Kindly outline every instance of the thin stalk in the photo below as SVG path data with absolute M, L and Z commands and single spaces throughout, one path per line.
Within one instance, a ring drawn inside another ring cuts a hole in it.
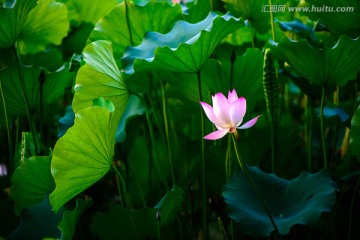
M 13 150 L 12 141 L 10 133 L 10 124 L 9 126 L 8 116 L 7 112 L 5 99 L 3 90 L 2 85 L 2 79 L 0 79 L 0 91 L 2 99 L 4 111 L 6 128 L 7 130 L 8 145 L 9 151 L 9 164 L 10 176 L 15 170 L 15 169 L 13 157 Z
M 322 147 L 323 155 L 324 165 L 324 169 L 327 170 L 327 165 L 326 148 L 325 141 L 324 130 L 324 126 L 323 111 L 325 99 L 325 88 L 323 85 L 322 90 L 321 102 L 320 109 L 320 123 L 321 133 Z
M 36 135 L 35 129 L 33 125 L 33 121 L 31 119 L 28 103 L 28 99 L 25 90 L 25 83 L 22 74 L 21 70 L 21 66 L 19 58 L 16 51 L 15 46 L 13 49 L 18 67 L 19 76 L 22 94 L 23 100 L 24 100 L 24 104 L 28 120 L 29 125 L 30 127 L 30 131 L 31 131 L 34 144 L 35 152 L 39 154 L 38 150 L 36 138 L 35 133 Z
M 111 168 L 115 171 L 117 178 L 118 184 L 118 188 L 120 196 L 120 198 L 124 207 L 126 208 L 130 206 L 129 199 L 128 201 L 126 186 L 125 182 L 121 174 L 115 166 L 115 165 Z
M 278 139 L 277 130 L 277 122 L 272 121 L 270 126 L 271 132 L 271 137 L 272 135 L 271 142 L 271 172 L 274 173 L 275 173 L 276 166 L 276 162 L 277 146 L 277 137 Z
M 204 235 L 204 239 L 207 239 L 208 236 L 207 231 L 207 201 L 206 180 L 206 171 L 205 154 L 204 156 L 205 148 L 204 136 L 205 132 L 204 115 L 204 114 L 202 109 L 200 105 L 201 123 L 201 152 L 202 172 L 202 188 L 203 192 L 202 205 L 202 230 Z M 198 89 L 199 97 L 200 101 L 203 101 L 202 95 L 201 80 L 201 74 L 199 69 L 197 72 L 198 85 Z
M 136 93 L 132 92 L 132 93 L 140 99 L 143 104 L 145 108 L 145 112 L 148 126 L 150 137 L 152 144 L 153 147 L 154 145 L 155 153 L 158 161 L 160 156 L 160 155 L 156 146 L 156 143 L 154 135 L 153 126 L 150 116 L 149 112 L 149 108 L 144 98 L 140 95 Z M 157 160 L 155 166 L 156 166 L 156 170 L 162 180 L 166 190 L 169 190 L 169 187 L 162 171 L 162 170 L 158 164 L 158 162 Z
M 275 28 L 274 18 L 273 13 L 274 12 L 270 11 L 270 22 L 271 26 L 272 38 L 274 42 L 276 41 Z M 272 0 L 269 0 L 269 4 L 271 8 L 272 5 Z
M 175 177 L 173 164 L 171 147 L 169 136 L 169 132 L 167 116 L 166 109 L 166 103 L 164 87 L 162 81 L 160 80 L 161 89 L 162 95 L 162 101 L 163 115 L 165 128 L 166 142 L 167 142 L 168 154 L 169 161 L 171 174 L 173 184 L 176 184 Z
M 349 219 L 349 223 L 348 236 L 348 240 L 351 240 L 352 238 L 352 224 L 353 214 L 353 210 L 355 202 L 355 199 L 359 189 L 360 185 L 360 177 L 359 177 L 355 187 L 353 196 L 352 196 L 350 208 Z
M 332 151 L 331 172 L 334 177 L 335 168 L 336 152 L 337 139 L 339 127 L 339 118 L 337 117 L 335 121 L 336 121 L 335 124 L 334 135 Z M 334 102 L 336 107 L 338 108 L 339 106 L 339 86 L 337 86 L 336 90 L 334 93 Z
M 251 44 L 252 48 L 255 48 L 255 43 L 254 34 L 254 30 L 252 26 L 251 21 L 249 21 L 249 28 L 251 36 Z
M 124 2 L 125 6 L 125 10 L 126 20 L 127 27 L 129 35 L 130 45 L 133 46 L 134 44 L 131 30 L 131 26 L 130 21 L 128 0 L 125 0 Z
M 270 211 L 265 202 L 255 183 L 252 179 L 250 175 L 247 170 L 247 166 L 245 165 L 240 157 L 236 140 L 234 135 L 232 133 L 232 138 L 234 146 L 236 156 L 240 167 L 245 175 L 245 176 L 249 182 L 256 194 L 264 208 L 264 209 L 270 220 L 274 228 L 276 239 L 278 239 L 280 238 L 280 234 L 277 227 L 275 222 L 272 216 L 271 215 Z
M 305 124 L 305 132 L 307 137 L 306 138 L 306 142 L 308 154 L 307 159 L 307 164 L 308 172 L 311 172 L 312 170 L 312 140 L 313 122 L 313 108 L 312 106 L 308 106 L 310 105 L 308 96 L 306 94 L 305 96 L 305 114 L 307 117 L 305 118 L 309 118 L 309 122 L 306 121 Z M 310 117 L 307 116 L 310 115 Z
M 228 136 L 228 143 L 227 147 L 225 163 L 225 167 L 226 181 L 228 180 L 231 175 L 231 138 L 229 134 Z
M 236 58 L 236 56 L 235 47 L 232 51 L 232 53 L 230 57 L 231 64 L 230 73 L 230 84 L 229 89 L 233 89 L 233 85 L 234 71 L 234 65 Z

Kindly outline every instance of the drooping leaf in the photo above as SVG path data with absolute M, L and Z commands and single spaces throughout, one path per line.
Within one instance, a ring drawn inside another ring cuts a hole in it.
M 154 208 L 158 210 L 158 214 L 159 212 L 161 226 L 171 224 L 174 219 L 176 218 L 178 213 L 181 208 L 181 205 L 184 199 L 183 194 L 184 196 L 184 193 L 181 188 L 175 185 L 174 185 L 171 191 L 167 191 L 164 197 L 156 204 Z
M 50 167 L 51 161 L 49 156 L 37 156 L 35 157 L 31 157 L 22 162 L 20 166 L 16 169 L 12 177 L 13 187 L 11 191 L 11 196 L 14 200 L 16 204 L 15 209 L 17 215 L 19 215 L 22 209 L 42 202 L 47 195 L 52 192 L 55 187 L 55 183 L 53 178 L 51 174 Z
M 306 15 L 316 21 L 320 19 L 323 21 L 327 28 L 338 35 L 344 34 L 351 37 L 358 37 L 360 34 L 360 2 L 357 0 L 345 0 L 347 1 L 339 0 L 306 0 L 301 3 L 301 7 L 308 7 L 315 10 L 309 11 L 305 11 L 301 13 Z
M 275 57 L 286 62 L 301 76 L 305 78 L 315 85 L 325 86 L 334 85 L 344 86 L 348 81 L 356 79 L 356 75 L 360 64 L 360 58 L 358 57 L 360 53 L 360 38 L 352 39 L 342 35 L 336 45 L 328 49 L 316 49 L 312 47 L 303 39 L 297 42 L 284 38 L 278 43 L 272 43 L 271 50 Z
M 23 54 L 35 53 L 46 49 L 47 45 L 51 44 L 58 45 L 60 44 L 63 38 L 67 35 L 69 27 L 69 22 L 67 16 L 68 13 L 65 5 L 56 1 L 52 0 L 39 0 L 38 5 L 31 10 L 28 15 L 22 29 L 18 39 L 18 44 L 20 52 Z
M 228 14 L 220 16 L 212 12 L 203 21 L 193 24 L 183 21 L 177 21 L 170 33 L 164 34 L 153 32 L 148 32 L 140 45 L 136 47 L 128 47 L 122 59 L 126 65 L 125 70 L 129 75 L 136 71 L 142 71 L 148 69 L 154 69 L 173 72 L 188 73 L 193 73 L 198 72 L 209 57 L 219 42 L 230 33 L 244 25 L 243 21 Z
M 61 233 L 61 239 L 64 240 L 69 240 L 73 239 L 73 237 L 76 227 L 78 221 L 81 216 L 85 210 L 89 208 L 93 203 L 92 200 L 90 200 L 76 199 L 76 206 L 74 210 L 70 211 L 64 211 L 62 221 L 59 223 L 58 228 L 60 229 Z
M 58 239 L 61 235 L 59 229 L 56 227 L 61 220 L 62 216 L 62 211 L 55 213 L 51 210 L 51 204 L 50 206 L 48 195 L 46 195 L 44 199 L 39 203 L 30 207 L 23 209 L 20 216 L 20 222 L 18 228 L 6 238 L 8 239 L 35 239 L 54 238 Z
M 71 126 L 73 126 L 75 117 L 75 115 L 72 109 L 71 105 L 66 108 L 66 112 L 65 115 L 58 120 L 58 137 L 62 137 Z
M 156 216 L 157 210 L 152 208 L 146 208 L 139 210 L 131 210 L 123 208 L 118 205 L 113 205 L 108 212 L 104 213 L 99 213 L 94 216 L 92 227 L 93 232 L 99 235 L 101 239 L 105 240 L 120 239 L 148 239 L 155 236 L 157 229 L 157 221 Z
M 356 155 L 360 158 L 360 106 L 359 106 L 351 120 L 350 140 L 350 148 L 352 153 Z
M 0 35 L 0 48 L 7 48 L 15 45 L 15 43 L 26 21 L 26 17 L 32 9 L 36 6 L 37 2 L 36 0 L 17 0 L 14 6 L 10 8 L 0 8 L 0 23 L 1 21 L 0 30 L 1 34 Z
M 86 0 L 60 0 L 59 2 L 64 3 L 67 7 L 69 11 L 69 17 L 72 25 L 77 26 L 82 22 L 90 23 L 93 25 L 102 17 L 108 13 L 113 8 L 118 4 L 118 1 L 114 0 L 102 1 L 104 0 L 94 0 L 90 1 Z
M 63 56 L 60 50 L 54 47 L 50 47 L 45 50 L 41 52 L 38 52 L 34 54 L 22 55 L 21 57 L 21 61 L 23 65 L 31 66 L 29 65 L 31 65 L 45 69 L 49 72 L 52 72 L 61 71 L 61 67 L 64 67 L 65 61 L 64 63 Z
M 76 114 L 75 123 L 57 142 L 54 149 L 51 167 L 51 171 L 55 180 L 56 186 L 55 190 L 50 195 L 50 201 L 53 207 L 54 211 L 59 211 L 60 207 L 75 196 L 95 183 L 105 175 L 110 170 L 113 158 L 115 138 L 115 134 L 118 122 L 114 121 L 114 113 L 109 109 L 95 106 L 82 109 Z
M 84 59 L 86 63 L 78 71 L 76 79 L 76 84 L 74 88 L 75 94 L 73 101 L 73 108 L 75 113 L 87 107 L 92 106 L 92 101 L 97 98 L 102 97 L 106 100 L 111 100 L 115 108 L 114 114 L 116 119 L 119 121 L 122 114 L 125 109 L 128 99 L 128 91 L 122 75 L 117 66 L 113 55 L 111 42 L 106 41 L 96 41 L 87 46 L 84 51 Z
M 247 167 L 250 175 L 271 212 L 280 234 L 285 235 L 289 233 L 291 226 L 296 224 L 311 225 L 317 222 L 322 212 L 327 212 L 331 210 L 336 199 L 334 183 L 324 170 L 315 174 L 311 174 L 307 172 L 302 172 L 299 177 L 291 180 L 282 179 L 272 174 L 268 174 L 261 171 L 256 167 Z M 245 233 L 258 237 L 264 237 L 269 236 L 274 229 L 261 203 L 246 177 L 241 171 L 237 171 L 225 186 L 223 195 L 228 208 L 229 216 L 236 221 Z
M 141 43 L 145 33 L 149 31 L 154 31 L 162 33 L 168 32 L 171 28 L 174 22 L 180 18 L 181 14 L 181 8 L 178 4 L 172 6 L 167 3 L 152 1 L 144 5 L 137 5 L 128 0 L 128 8 L 125 7 L 125 2 L 118 5 L 107 15 L 100 21 L 96 25 L 94 30 L 91 34 L 89 39 L 92 41 L 101 40 L 108 40 L 112 42 L 114 51 L 114 55 L 117 62 L 120 63 L 120 58 L 122 57 L 127 46 L 135 46 Z M 127 23 L 126 11 L 127 11 L 129 23 Z
M 323 110 L 323 114 L 325 118 L 330 118 L 335 116 L 339 117 L 340 121 L 345 122 L 349 119 L 349 115 L 341 108 L 335 108 L 327 107 L 325 106 Z M 320 114 L 320 110 L 318 107 L 316 110 L 317 115 L 319 116 Z

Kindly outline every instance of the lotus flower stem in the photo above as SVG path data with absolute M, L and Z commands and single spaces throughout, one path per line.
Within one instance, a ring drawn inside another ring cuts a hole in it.
M 326 148 L 324 132 L 324 125 L 323 112 L 325 97 L 325 88 L 323 85 L 322 90 L 321 102 L 320 109 L 320 125 L 322 145 L 323 157 L 324 165 L 324 169 L 327 170 L 327 165 Z
M 238 151 L 238 148 L 236 139 L 234 135 L 232 133 L 232 138 L 234 146 L 235 152 L 239 165 L 250 184 L 255 192 L 260 201 L 263 206 L 265 211 L 269 218 L 274 228 L 276 240 L 280 238 L 280 234 L 277 227 L 275 222 L 272 216 L 271 215 L 270 211 L 265 202 L 255 183 L 252 179 L 250 175 L 247 170 L 247 167 L 243 162 Z
M 163 115 L 165 128 L 165 132 L 167 145 L 169 162 L 170 166 L 171 175 L 173 184 L 176 184 L 174 170 L 172 155 L 171 146 L 169 137 L 169 133 L 167 117 L 166 108 L 166 104 L 165 93 L 163 83 L 164 82 L 160 81 L 162 96 L 162 101 Z
M 9 125 L 7 112 L 5 99 L 2 86 L 2 80 L 0 77 L 0 91 L 2 99 L 4 111 L 5 121 L 7 132 L 8 143 L 9 153 L 9 167 L 10 175 L 12 175 L 15 170 L 15 168 L 13 160 L 13 150 L 12 141 L 10 133 L 10 129 Z
M 207 204 L 208 198 L 207 200 L 206 181 L 206 173 L 205 154 L 204 156 L 205 149 L 205 145 L 203 137 L 202 137 L 201 144 L 201 152 L 202 172 L 202 187 L 203 191 L 202 206 L 202 230 L 204 235 L 204 239 L 207 239 Z M 201 74 L 199 69 L 197 72 L 198 86 L 199 98 L 202 103 L 203 100 L 202 96 L 201 79 Z M 204 116 L 202 108 L 200 106 L 201 120 L 201 136 L 205 136 L 204 135 L 205 131 L 204 120 Z

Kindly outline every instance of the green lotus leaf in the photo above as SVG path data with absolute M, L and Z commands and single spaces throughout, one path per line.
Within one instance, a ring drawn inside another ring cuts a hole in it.
M 360 63 L 360 58 L 358 57 L 360 54 L 360 38 L 355 39 L 351 39 L 345 36 L 341 36 L 338 42 L 332 48 L 322 49 L 315 49 L 308 44 L 306 40 L 292 41 L 286 38 L 282 39 L 279 43 L 272 43 L 271 48 L 273 56 L 286 62 L 301 76 L 305 78 L 315 85 L 325 86 L 334 85 L 344 86 L 349 80 L 355 80 Z
M 105 240 L 122 239 L 152 239 L 156 234 L 158 228 L 156 216 L 157 210 L 153 208 L 146 208 L 139 210 L 130 210 L 122 207 L 118 205 L 113 205 L 108 212 L 104 213 L 99 213 L 95 215 L 91 228 L 94 233 L 99 235 L 101 239 Z
M 61 239 L 73 239 L 73 236 L 79 219 L 85 210 L 86 210 L 93 204 L 93 200 L 76 199 L 76 206 L 74 210 L 68 211 L 64 211 L 63 213 L 63 217 L 62 221 L 58 224 L 58 228 L 60 229 L 62 234 Z
M 167 3 L 162 3 L 153 1 L 143 6 L 137 5 L 128 0 L 128 25 L 127 20 L 125 2 L 118 5 L 107 15 L 98 22 L 95 27 L 89 38 L 91 41 L 102 40 L 108 40 L 112 42 L 113 46 L 115 59 L 120 63 L 120 59 L 123 55 L 127 46 L 136 45 L 140 44 L 146 32 L 153 31 L 164 33 L 169 31 L 173 25 L 175 21 L 179 20 L 181 15 L 181 7 L 177 4 L 172 6 Z
M 178 213 L 182 206 L 182 203 L 184 199 L 183 194 L 184 196 L 184 193 L 181 188 L 175 185 L 174 185 L 171 191 L 167 191 L 164 197 L 158 202 L 154 208 L 157 209 L 159 214 L 161 226 L 171 224 L 174 219 L 176 218 Z
M 72 25 L 78 26 L 82 22 L 92 23 L 94 25 L 100 18 L 104 16 L 114 8 L 119 2 L 115 0 L 109 0 L 105 1 L 101 0 L 94 0 L 90 1 L 86 0 L 60 0 L 59 2 L 64 3 L 67 7 L 69 11 L 69 17 Z
M 73 102 L 73 108 L 75 113 L 79 112 L 80 110 L 93 105 L 93 99 L 101 97 L 107 100 L 111 100 L 115 107 L 115 118 L 119 121 L 128 101 L 128 91 L 122 75 L 117 66 L 113 55 L 111 43 L 107 41 L 99 40 L 88 45 L 84 50 L 84 59 L 86 63 L 78 71 L 76 79 L 76 84 L 74 88 L 75 94 Z
M 68 11 L 65 5 L 61 3 L 57 2 L 53 0 L 38 0 L 39 4 L 29 12 L 18 39 L 18 46 L 21 53 L 24 54 L 34 53 L 45 50 L 49 44 L 59 45 L 64 37 L 67 35 L 69 27 L 69 22 L 67 16 Z
M 0 8 L 0 48 L 6 48 L 14 46 L 21 31 L 26 21 L 26 17 L 29 13 L 37 4 L 37 0 L 17 0 L 15 5 L 10 8 Z
M 336 188 L 335 184 L 328 175 L 327 172 L 323 171 L 313 174 L 306 172 L 302 172 L 299 177 L 291 180 L 282 179 L 272 174 L 265 173 L 256 167 L 248 167 L 248 171 L 269 209 L 281 235 L 287 235 L 291 227 L 296 224 L 311 225 L 316 223 L 320 217 L 322 212 L 330 212 L 336 199 L 335 192 Z M 258 237 L 268 237 L 274 229 L 262 205 L 249 182 L 242 171 L 238 170 L 225 186 L 223 196 L 228 208 L 228 213 L 230 217 L 236 221 L 245 233 Z
M 55 183 L 50 170 L 51 158 L 48 156 L 37 156 L 35 157 L 31 157 L 22 162 L 20 166 L 16 169 L 11 179 L 13 184 L 11 192 L 11 196 L 14 200 L 16 204 L 15 209 L 16 214 L 19 215 L 22 209 L 42 202 L 47 194 L 53 191 L 55 187 Z
M 240 17 L 246 19 L 250 22 L 251 26 L 255 28 L 260 34 L 266 34 L 270 28 L 270 12 L 268 2 L 261 1 L 243 0 L 242 1 L 236 0 L 224 0 L 226 8 L 235 16 Z M 286 5 L 277 0 L 273 0 L 272 3 L 274 5 L 281 5 L 279 4 Z
M 81 109 L 76 115 L 75 123 L 57 142 L 53 151 L 51 170 L 55 180 L 56 186 L 55 190 L 50 195 L 50 201 L 53 207 L 54 211 L 59 211 L 60 207 L 75 196 L 95 183 L 105 175 L 110 170 L 113 158 L 114 150 L 116 128 L 118 122 L 114 121 L 114 117 L 113 106 L 109 109 L 96 106 Z
M 173 28 L 169 33 L 165 34 L 154 32 L 148 32 L 140 45 L 136 47 L 128 47 L 124 55 L 123 60 L 126 65 L 125 70 L 129 75 L 136 71 L 140 71 L 148 69 L 154 69 L 166 71 L 185 73 L 193 73 L 199 71 L 216 46 L 225 36 L 239 28 L 245 25 L 241 19 L 237 19 L 228 14 L 220 16 L 211 11 L 205 20 L 195 24 L 191 24 L 182 20 L 177 22 Z
M 360 158 L 360 104 L 354 115 L 351 121 L 350 141 L 350 148 L 352 153 L 356 155 Z
M 303 14 L 308 16 L 312 19 L 316 21 L 321 19 L 326 26 L 328 28 L 334 33 L 339 35 L 344 34 L 351 37 L 358 37 L 360 34 L 360 2 L 357 0 L 345 0 L 347 1 L 339 0 L 306 0 L 302 2 L 301 6 L 304 7 L 314 8 L 315 11 L 311 11 L 303 12 Z M 326 7 L 330 10 L 325 10 Z

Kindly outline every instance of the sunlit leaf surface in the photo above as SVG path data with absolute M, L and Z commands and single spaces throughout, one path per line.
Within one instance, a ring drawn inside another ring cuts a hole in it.
M 117 125 L 113 120 L 113 112 L 105 108 L 95 106 L 83 109 L 76 114 L 74 126 L 69 129 L 64 136 L 57 141 L 54 149 L 51 167 L 51 171 L 55 179 L 56 187 L 50 196 L 50 201 L 55 211 L 59 210 L 61 206 L 78 194 L 89 187 L 100 179 L 110 170 L 113 159 L 115 133 Z

